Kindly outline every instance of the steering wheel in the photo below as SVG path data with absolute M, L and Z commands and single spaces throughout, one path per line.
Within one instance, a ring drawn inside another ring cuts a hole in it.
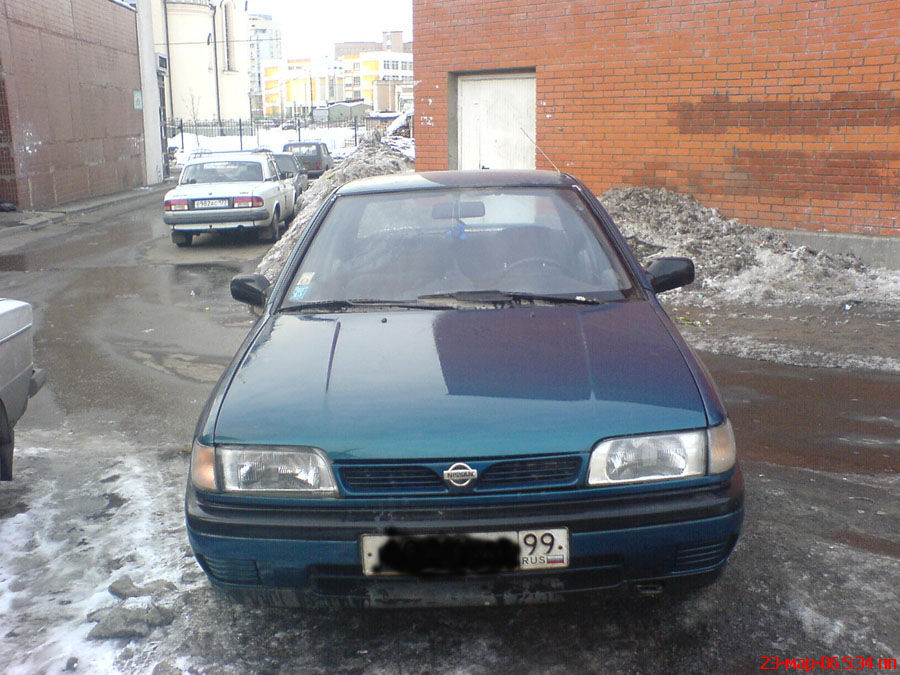
M 534 256 L 532 257 L 524 258 L 510 264 L 505 270 L 504 275 L 507 275 L 517 268 L 532 265 L 540 265 L 543 269 L 554 268 L 565 273 L 566 270 L 562 264 L 556 260 L 539 256 Z

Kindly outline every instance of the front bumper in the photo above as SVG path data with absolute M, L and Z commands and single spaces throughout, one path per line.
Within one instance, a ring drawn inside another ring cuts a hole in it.
M 346 604 L 366 606 L 419 605 L 479 605 L 553 601 L 569 594 L 603 590 L 639 592 L 705 584 L 718 576 L 739 535 L 743 517 L 743 479 L 738 468 L 727 479 L 714 485 L 613 498 L 564 498 L 554 493 L 553 500 L 439 507 L 368 508 L 344 502 L 340 509 L 329 507 L 257 509 L 202 500 L 189 485 L 186 502 L 187 530 L 195 555 L 214 586 L 244 602 L 270 604 Z M 406 534 L 484 532 L 564 527 L 570 531 L 570 567 L 560 570 L 460 576 L 400 577 L 366 577 L 362 572 L 359 536 L 395 528 Z

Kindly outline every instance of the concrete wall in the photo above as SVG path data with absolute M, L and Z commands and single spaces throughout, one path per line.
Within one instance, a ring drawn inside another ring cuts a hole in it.
M 583 178 L 596 193 L 618 185 L 650 185 L 694 194 L 698 199 L 748 223 L 766 226 L 900 236 L 900 3 L 895 0 L 575 0 L 487 0 L 414 0 L 416 170 L 446 169 L 449 151 L 448 103 L 452 105 L 452 85 L 463 73 L 525 69 L 537 72 L 537 143 L 559 168 Z M 552 168 L 541 154 L 537 153 L 538 168 Z
M 144 184 L 142 111 L 135 108 L 134 90 L 141 90 L 134 10 L 108 0 L 0 0 L 0 64 L 6 101 L 0 100 L 0 129 L 4 105 L 9 118 L 9 142 L 0 135 L 0 198 L 16 203 L 20 210 L 45 208 L 79 198 L 107 194 Z

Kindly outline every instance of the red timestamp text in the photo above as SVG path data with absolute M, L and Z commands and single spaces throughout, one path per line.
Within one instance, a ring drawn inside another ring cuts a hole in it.
M 817 658 L 783 658 L 775 656 L 763 656 L 760 670 L 776 670 L 781 669 L 802 671 L 806 672 L 814 670 L 871 670 L 894 671 L 900 669 L 897 658 L 851 657 L 824 656 Z

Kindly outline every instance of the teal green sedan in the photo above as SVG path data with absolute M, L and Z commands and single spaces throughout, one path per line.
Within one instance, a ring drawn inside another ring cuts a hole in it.
M 256 604 L 477 605 L 560 600 L 570 594 L 608 592 L 651 595 L 709 584 L 720 575 L 740 533 L 744 490 L 731 425 L 713 382 L 657 301 L 656 294 L 693 282 L 694 266 L 685 258 L 659 258 L 643 270 L 597 199 L 575 177 L 538 171 L 462 171 L 396 175 L 355 181 L 336 190 L 319 209 L 273 285 L 263 275 L 241 275 L 231 282 L 232 297 L 258 308 L 259 318 L 212 393 L 196 427 L 186 499 L 187 531 L 196 557 L 212 585 L 236 599 Z

